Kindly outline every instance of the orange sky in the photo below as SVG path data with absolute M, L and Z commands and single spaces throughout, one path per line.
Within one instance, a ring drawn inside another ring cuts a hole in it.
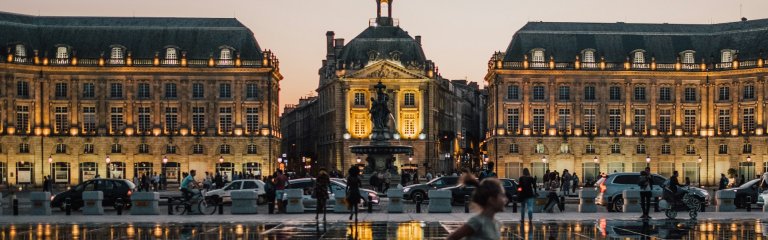
M 768 0 L 584 0 L 579 1 L 567 0 L 395 0 L 393 6 L 393 17 L 399 19 L 400 25 L 413 36 L 421 34 L 425 53 L 428 58 L 436 62 L 443 76 L 452 79 L 466 79 L 482 83 L 489 57 L 494 51 L 505 50 L 513 34 L 528 21 L 608 22 L 681 23 L 714 23 L 738 21 L 742 16 L 752 19 L 768 18 Z M 325 31 L 334 30 L 337 38 L 345 38 L 347 43 L 368 26 L 368 19 L 375 17 L 375 0 L 207 0 L 131 0 L 125 1 L 103 0 L 1 0 L 0 11 L 37 15 L 90 16 L 217 17 L 236 17 L 253 31 L 261 47 L 272 49 L 281 60 L 281 69 L 285 78 L 281 85 L 281 104 L 296 104 L 299 98 L 314 92 L 318 82 L 317 71 L 325 54 Z

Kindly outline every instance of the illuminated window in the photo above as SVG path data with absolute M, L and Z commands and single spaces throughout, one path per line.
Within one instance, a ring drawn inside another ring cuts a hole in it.
M 721 62 L 724 63 L 729 63 L 733 61 L 733 54 L 731 50 L 722 50 L 721 55 Z
M 227 48 L 223 49 L 222 49 L 220 53 L 220 59 L 223 60 L 231 60 L 232 58 L 232 51 L 229 49 L 225 49 Z
M 24 45 L 22 44 L 17 44 L 15 47 L 15 56 L 20 57 L 26 57 L 26 49 Z
M 414 107 L 415 105 L 415 93 L 405 93 L 404 96 L 404 104 L 405 106 Z
M 718 112 L 718 132 L 722 135 L 726 135 L 730 133 L 731 129 L 731 118 L 730 114 L 731 114 L 729 109 L 719 109 Z
M 539 135 L 544 134 L 545 116 L 545 109 L 533 109 L 533 122 L 532 126 L 533 134 Z
M 683 55 L 682 63 L 687 64 L 691 64 L 695 63 L 694 54 L 693 52 L 685 52 Z
M 356 136 L 361 136 L 365 134 L 366 132 L 365 125 L 367 120 L 365 114 L 355 114 L 354 119 L 353 131 Z
M 67 47 L 62 46 L 58 46 L 60 47 L 57 47 L 56 58 L 61 59 L 65 59 L 69 57 L 68 52 L 68 51 Z
M 685 109 L 684 112 L 684 122 L 683 129 L 685 133 L 690 134 L 696 134 L 697 129 L 696 126 L 696 110 L 692 109 Z
M 644 52 L 640 51 L 635 51 L 633 54 L 633 63 L 637 64 L 641 64 L 645 63 Z
M 411 113 L 407 114 L 404 114 L 404 132 L 403 130 L 404 135 L 411 136 L 415 135 L 416 131 L 416 118 L 415 114 Z
M 671 110 L 667 109 L 662 109 L 660 110 L 659 111 L 659 124 L 658 129 L 659 133 L 663 135 L 666 134 L 670 134 L 671 132 Z
M 168 60 L 176 60 L 177 58 L 177 49 L 173 48 L 167 48 L 166 50 L 165 59 Z
M 115 47 L 111 48 L 110 58 L 113 59 L 122 59 L 123 57 L 123 49 L 119 47 Z
M 69 133 L 69 121 L 68 108 L 66 107 L 55 107 L 55 129 L 54 129 L 57 134 L 63 135 Z
M 357 106 L 365 106 L 365 93 L 361 92 L 355 92 L 354 95 L 354 105 Z
M 584 113 L 584 121 L 583 125 L 584 129 L 584 133 L 589 135 L 594 134 L 596 134 L 596 109 L 592 108 L 588 108 L 590 109 L 583 109 Z
M 535 62 L 543 62 L 545 61 L 544 52 L 543 50 L 534 50 L 532 54 L 532 61 Z
M 748 134 L 753 133 L 755 130 L 755 109 L 753 108 L 744 108 L 743 111 L 743 122 L 742 120 L 743 126 L 743 133 Z
M 29 133 L 29 106 L 16 106 L 16 131 L 19 133 L 24 134 Z
M 507 112 L 507 132 L 510 134 L 518 134 L 519 132 L 520 122 L 519 124 L 520 117 L 519 113 L 521 109 L 508 109 Z
M 593 63 L 595 62 L 594 51 L 592 50 L 585 50 L 583 53 L 582 61 L 586 63 Z

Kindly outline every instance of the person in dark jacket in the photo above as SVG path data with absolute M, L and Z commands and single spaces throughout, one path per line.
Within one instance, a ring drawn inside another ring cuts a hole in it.
M 520 177 L 518 181 L 520 186 L 518 188 L 518 197 L 521 203 L 521 220 L 520 218 L 521 223 L 524 223 L 525 218 L 526 206 L 527 208 L 529 222 L 532 222 L 532 217 L 534 204 L 534 200 L 537 194 L 536 191 L 536 180 L 530 176 L 530 172 L 528 168 L 523 168 L 523 176 Z
M 360 189 L 361 185 L 360 172 L 359 168 L 356 166 L 352 166 L 348 171 L 346 192 L 347 200 L 348 207 L 351 213 L 350 214 L 349 220 L 352 220 L 353 215 L 355 218 L 356 223 L 359 209 L 359 204 L 361 200 L 362 196 L 360 196 Z
M 723 190 L 723 189 L 727 188 L 727 186 L 729 182 L 728 177 L 727 179 L 726 175 L 721 173 L 721 178 L 719 184 L 719 190 Z
M 645 170 L 640 172 L 640 176 L 638 184 L 641 190 L 640 194 L 641 206 L 643 212 L 641 218 L 646 219 L 650 219 L 649 213 L 650 205 L 651 201 L 653 184 L 653 180 L 650 174 L 650 168 L 647 167 Z
M 323 216 L 323 221 L 326 222 L 326 204 L 329 197 L 328 190 L 330 183 L 330 177 L 327 172 L 325 168 L 321 168 L 318 174 L 317 179 L 315 183 L 314 194 L 317 200 L 316 215 L 316 220 L 318 220 L 319 214 L 322 210 Z

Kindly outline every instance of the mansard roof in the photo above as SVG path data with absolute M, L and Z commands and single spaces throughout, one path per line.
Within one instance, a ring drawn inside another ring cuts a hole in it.
M 111 46 L 122 46 L 136 58 L 152 58 L 157 51 L 163 56 L 163 50 L 168 46 L 177 46 L 181 51 L 185 51 L 189 59 L 206 59 L 212 56 L 218 58 L 219 48 L 232 48 L 244 59 L 262 60 L 261 50 L 252 32 L 235 18 L 188 18 L 132 17 L 78 17 L 34 16 L 11 13 L 0 12 L 0 46 L 5 47 L 0 52 L 5 53 L 10 46 L 22 43 L 31 56 L 31 51 L 37 49 L 40 55 L 55 56 L 56 45 L 63 45 L 71 47 L 79 57 L 90 58 L 97 58 L 103 53 L 108 57 Z
M 547 61 L 552 55 L 556 62 L 573 62 L 576 56 L 586 49 L 596 49 L 595 57 L 604 56 L 607 62 L 623 62 L 634 50 L 644 50 L 647 58 L 655 57 L 658 62 L 675 62 L 681 51 L 694 50 L 697 63 L 703 58 L 720 62 L 721 50 L 728 49 L 737 51 L 739 59 L 756 59 L 762 50 L 768 50 L 768 19 L 746 21 L 715 24 L 656 24 L 618 23 L 577 23 L 555 22 L 529 22 L 515 34 L 506 51 L 504 61 L 520 61 L 532 50 L 537 48 L 544 49 Z
M 378 56 L 378 59 L 391 59 L 391 54 L 395 52 L 399 53 L 399 60 L 404 63 L 414 62 L 423 63 L 426 61 L 426 57 L 420 44 L 405 31 L 398 26 L 370 26 L 351 41 L 344 47 L 340 55 L 340 60 L 346 63 L 360 63 L 365 66 L 370 59 L 369 53 L 375 52 Z

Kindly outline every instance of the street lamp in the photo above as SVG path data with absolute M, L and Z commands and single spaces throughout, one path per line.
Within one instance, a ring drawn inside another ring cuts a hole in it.
M 748 155 L 746 159 L 748 161 L 746 162 L 751 162 L 751 156 Z
M 219 162 L 219 163 L 223 163 L 224 161 L 224 160 L 223 156 L 220 156 L 219 160 L 218 158 Z
M 593 160 L 595 164 L 596 162 L 596 164 L 599 163 L 599 159 L 598 156 L 595 156 Z
M 106 164 L 107 176 L 107 178 L 111 178 L 111 174 L 109 169 L 111 160 L 109 156 L 110 155 L 107 155 L 105 160 Z
M 356 161 L 358 164 L 361 163 L 361 158 L 358 156 L 357 155 Z
M 698 174 L 697 174 L 698 179 L 698 183 L 701 187 L 702 186 L 701 181 L 700 183 L 701 179 L 701 169 L 700 165 L 702 161 L 702 158 L 699 154 L 697 161 L 697 170 Z

